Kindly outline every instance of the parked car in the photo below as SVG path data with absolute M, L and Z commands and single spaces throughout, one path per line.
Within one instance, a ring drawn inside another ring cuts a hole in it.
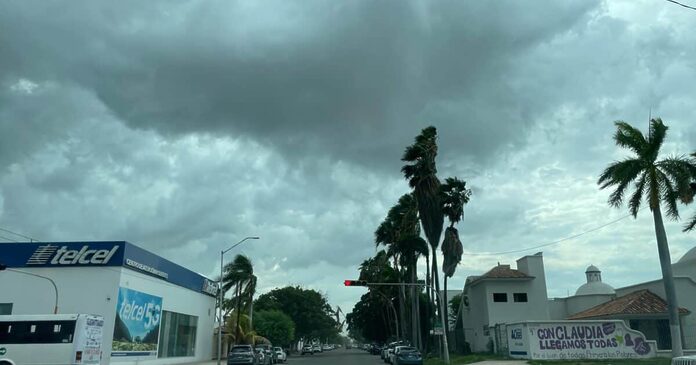
M 395 347 L 398 346 L 403 346 L 407 344 L 402 341 L 396 341 L 398 342 L 393 342 L 389 344 L 389 345 L 385 347 L 382 353 L 382 358 L 385 363 L 390 363 L 391 361 L 391 356 L 393 353 Z
M 260 344 L 255 346 L 257 347 L 255 348 L 262 349 L 264 354 L 264 355 L 267 359 L 267 363 L 271 365 L 276 364 L 277 362 L 277 358 L 274 350 L 273 349 L 272 345 L 268 344 Z
M 372 348 L 370 353 L 373 355 L 380 355 L 383 348 L 383 345 L 374 345 Z
M 261 365 L 271 365 L 271 360 L 266 355 L 264 349 L 258 347 L 253 350 L 256 352 L 258 360 L 258 364 Z
M 322 346 L 322 351 L 329 351 L 333 349 L 329 346 L 331 345 L 326 344 Z
M 311 345 L 304 345 L 301 352 L 301 355 L 310 354 L 314 354 L 313 346 Z
M 323 352 L 322 347 L 321 345 L 315 345 L 313 346 L 313 350 L 316 354 L 316 352 L 321 352 L 319 353 Z
M 228 365 L 235 365 L 239 364 L 252 365 L 257 365 L 259 364 L 257 356 L 253 349 L 250 345 L 237 345 L 232 347 L 228 353 L 227 362 Z
M 280 347 L 276 347 L 272 348 L 274 349 L 276 356 L 277 362 L 281 362 L 283 363 L 287 361 L 287 355 L 284 350 Z
M 397 346 L 394 350 L 391 360 L 391 364 L 396 365 L 422 365 L 423 361 L 421 355 L 416 348 L 408 346 Z

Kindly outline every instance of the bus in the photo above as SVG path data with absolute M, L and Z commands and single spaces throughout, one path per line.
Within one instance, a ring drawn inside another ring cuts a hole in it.
M 98 315 L 78 314 L 51 314 L 47 315 L 0 315 L 0 365 L 29 365 L 34 364 L 57 365 L 73 365 L 100 364 L 102 353 L 103 317 Z

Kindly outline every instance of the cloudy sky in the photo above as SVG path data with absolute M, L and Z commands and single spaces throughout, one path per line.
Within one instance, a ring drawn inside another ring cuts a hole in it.
M 439 176 L 457 176 L 467 181 L 474 194 L 459 227 L 466 254 L 450 287 L 461 287 L 466 275 L 479 274 L 498 263 L 512 263 L 524 253 L 480 255 L 535 246 L 594 229 L 628 214 L 605 204 L 608 193 L 597 189 L 596 178 L 605 165 L 625 155 L 612 143 L 613 121 L 622 119 L 646 129 L 649 115 L 661 117 L 670 127 L 665 154 L 696 151 L 696 12 L 662 0 L 590 1 L 146 1 L 0 1 L 0 227 L 44 240 L 127 240 L 206 275 L 215 276 L 219 250 L 248 235 L 262 236 L 240 250 L 254 260 L 261 292 L 293 283 L 324 291 L 331 302 L 349 310 L 364 290 L 342 287 L 342 279 L 357 277 L 358 263 L 375 253 L 372 233 L 388 209 L 409 188 L 400 173 L 402 150 L 425 125 L 436 125 L 440 134 Z M 660 276 L 650 213 L 645 209 L 637 220 L 630 219 L 544 249 L 549 296 L 564 296 L 584 282 L 584 268 L 592 263 L 603 269 L 605 281 L 617 287 Z M 696 243 L 696 234 L 682 234 L 679 222 L 667 225 L 674 260 Z M 18 238 L 2 231 L 0 242 Z M 696 207 L 686 207 L 682 215 L 691 216 Z

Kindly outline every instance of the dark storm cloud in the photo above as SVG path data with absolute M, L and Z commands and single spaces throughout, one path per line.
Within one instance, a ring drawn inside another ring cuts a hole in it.
M 565 31 L 584 18 L 595 2 L 536 3 L 532 12 L 529 4 L 517 2 L 316 2 L 314 3 L 269 2 L 128 3 L 111 4 L 91 2 L 64 12 L 60 3 L 24 3 L 6 7 L 1 15 L 0 56 L 5 75 L 42 80 L 68 80 L 94 92 L 120 118 L 133 127 L 169 133 L 207 132 L 250 136 L 291 156 L 323 155 L 373 165 L 398 160 L 400 151 L 418 130 L 430 122 L 443 128 L 442 140 L 453 142 L 449 154 L 463 154 L 484 160 L 501 146 L 524 144 L 526 129 L 549 107 L 508 83 L 522 52 Z

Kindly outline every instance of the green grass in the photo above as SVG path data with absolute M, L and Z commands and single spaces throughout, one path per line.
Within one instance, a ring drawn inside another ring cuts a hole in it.
M 461 356 L 457 355 L 451 355 L 451 365 L 464 364 L 469 364 L 481 361 L 488 360 L 495 360 L 504 359 L 504 357 L 499 356 L 495 355 L 485 354 L 472 354 L 470 355 Z M 445 365 L 444 361 L 438 358 L 431 358 L 425 360 L 424 365 Z
M 652 365 L 670 365 L 672 359 L 668 358 L 661 358 L 639 360 L 637 359 L 617 360 L 551 360 L 547 361 L 537 360 L 530 360 L 528 364 L 535 365 L 583 365 L 604 364 L 608 365 L 621 364 L 629 364 Z

